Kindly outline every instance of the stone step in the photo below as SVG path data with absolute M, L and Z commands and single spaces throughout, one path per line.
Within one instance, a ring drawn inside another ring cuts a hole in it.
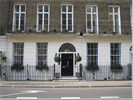
M 79 78 L 75 77 L 59 77 L 61 78 L 57 78 L 53 81 L 58 82 L 78 82 L 79 80 Z

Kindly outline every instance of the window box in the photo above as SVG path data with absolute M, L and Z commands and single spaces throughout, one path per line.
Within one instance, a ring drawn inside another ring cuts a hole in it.
M 111 72 L 116 73 L 122 73 L 122 69 L 123 69 L 121 65 L 113 65 L 110 67 L 111 71 Z

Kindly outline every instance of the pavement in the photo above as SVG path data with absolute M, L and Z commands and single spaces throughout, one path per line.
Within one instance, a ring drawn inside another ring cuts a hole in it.
M 96 87 L 132 87 L 132 82 L 131 80 L 121 81 L 59 81 L 53 80 L 55 81 L 1 81 L 0 86 L 1 87 L 22 87 L 27 88 L 25 87 L 30 88 L 85 88 L 89 87 L 87 88 Z

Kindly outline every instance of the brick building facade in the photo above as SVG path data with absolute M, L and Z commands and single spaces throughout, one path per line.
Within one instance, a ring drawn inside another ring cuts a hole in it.
M 132 44 L 131 27 L 131 4 L 132 4 L 131 0 L 120 0 L 122 1 L 116 0 L 0 0 L 0 21 L 1 31 L 0 42 L 1 48 L 0 46 L 0 51 L 4 52 L 7 57 L 7 61 L 6 63 L 9 67 L 15 63 L 23 64 L 24 66 L 28 65 L 35 66 L 41 63 L 46 64 L 50 66 L 56 65 L 56 72 L 60 73 L 60 76 L 76 76 L 75 72 L 78 72 L 78 64 L 82 64 L 83 66 L 92 65 L 127 65 L 130 61 L 130 52 L 129 50 Z M 62 57 L 59 65 L 53 61 L 56 55 Z M 75 55 L 80 55 L 82 59 L 79 63 L 75 63 Z M 62 32 L 66 30 L 68 32 Z

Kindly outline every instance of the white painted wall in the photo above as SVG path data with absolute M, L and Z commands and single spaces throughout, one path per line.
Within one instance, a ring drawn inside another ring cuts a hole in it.
M 58 53 L 60 46 L 65 43 L 70 43 L 75 46 L 76 50 L 76 53 L 79 53 L 82 58 L 82 61 L 79 63 L 83 63 L 81 64 L 86 65 L 87 63 L 87 43 L 94 43 L 92 42 L 98 43 L 98 64 L 101 65 L 110 65 L 110 43 L 121 43 L 121 64 L 123 65 L 127 65 L 129 62 L 129 49 L 131 46 L 132 41 L 130 36 L 86 36 L 80 37 L 77 35 L 9 35 L 6 37 L 0 37 L 0 51 L 2 51 L 6 52 L 7 60 L 7 65 L 12 65 L 13 61 L 13 42 L 24 42 L 24 65 L 28 65 L 35 66 L 36 64 L 36 43 L 39 42 L 47 42 L 48 44 L 48 59 L 47 57 L 48 64 L 49 66 L 53 66 L 55 62 L 54 63 L 54 59 L 55 53 Z

